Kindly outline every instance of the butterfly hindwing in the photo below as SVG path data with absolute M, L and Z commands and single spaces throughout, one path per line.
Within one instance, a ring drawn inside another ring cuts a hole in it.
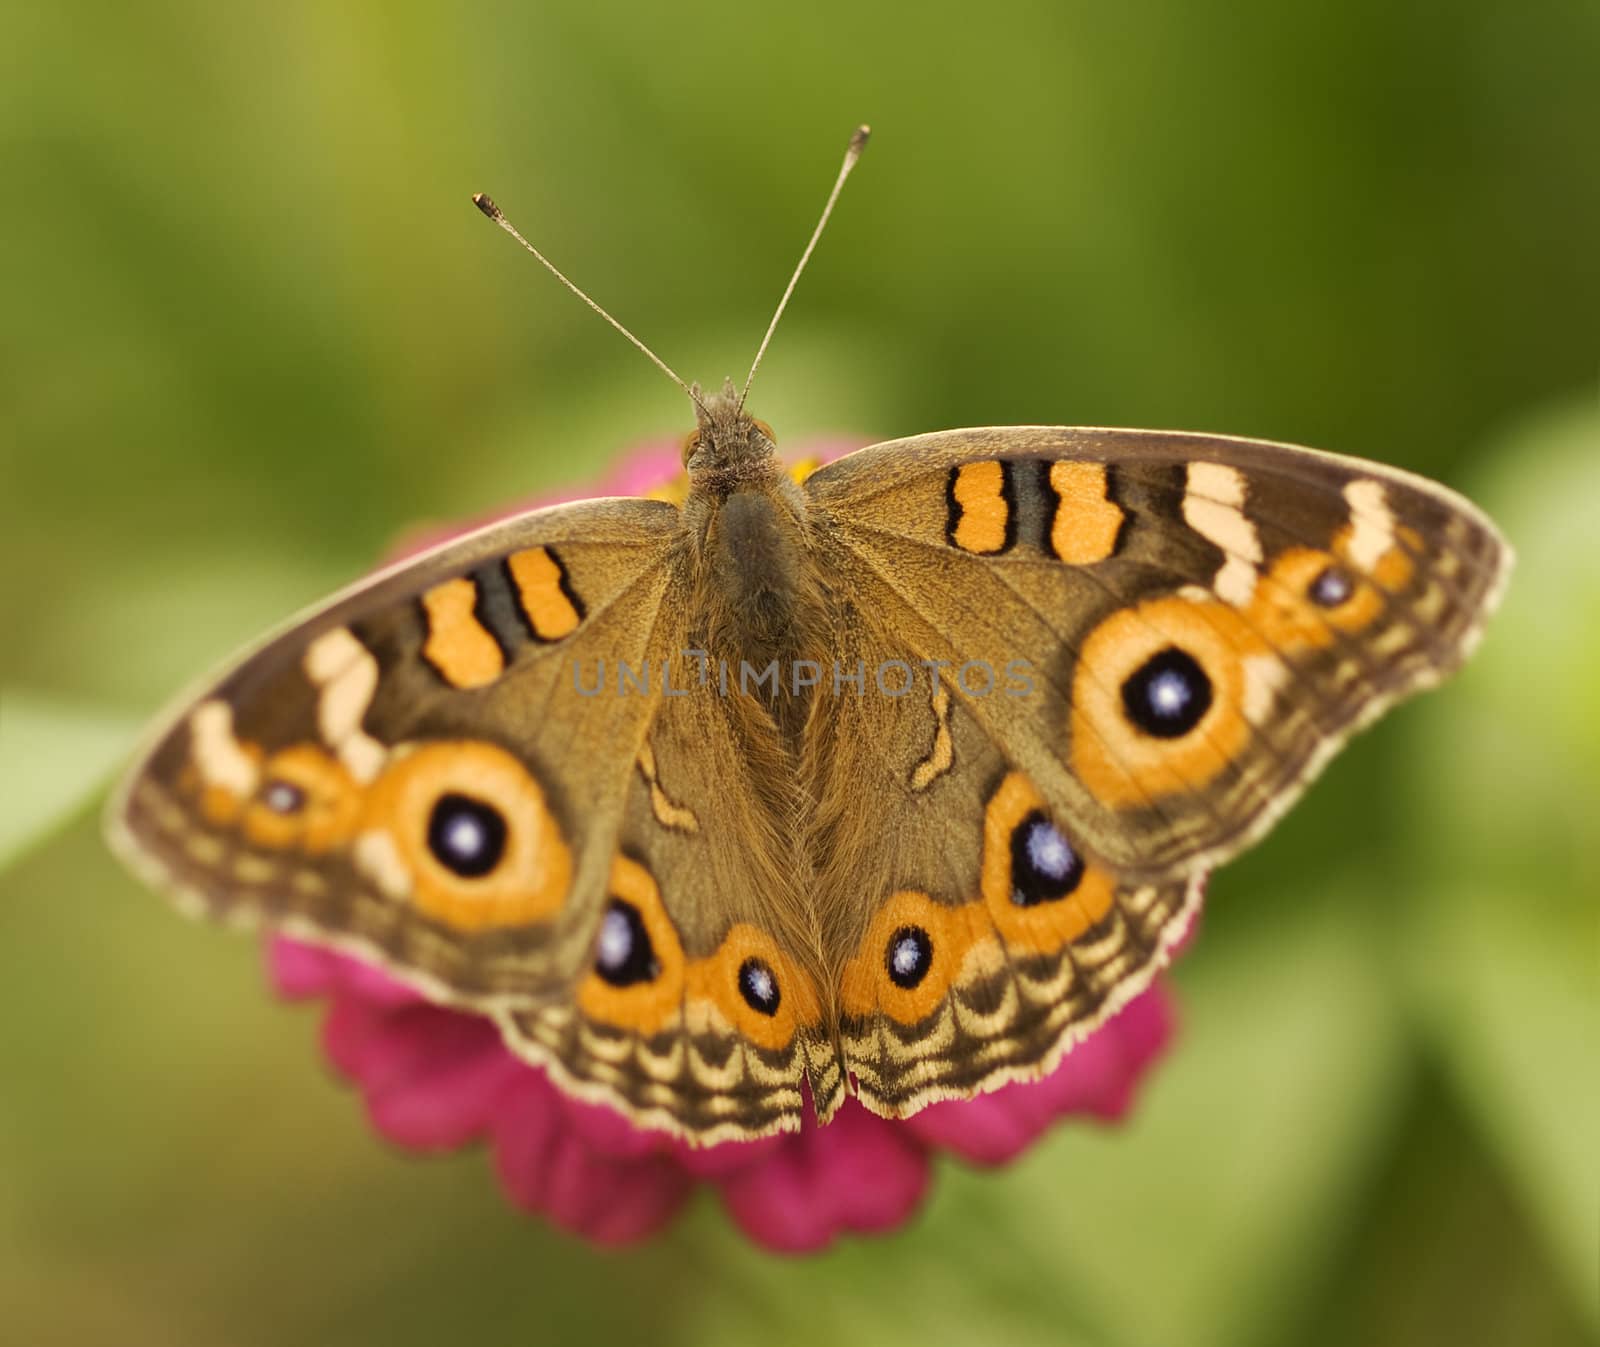
M 741 694 L 737 663 L 730 670 L 707 652 L 705 633 L 690 629 L 686 607 L 662 613 L 648 663 L 633 670 L 649 689 L 607 683 L 595 696 L 621 696 L 650 706 L 651 715 L 633 767 L 600 930 L 589 962 L 570 996 L 550 1003 L 507 1011 L 500 1020 L 511 1049 L 553 1070 L 570 1091 L 618 1108 L 637 1122 L 703 1142 L 750 1138 L 800 1126 L 807 1082 L 826 1113 L 844 1089 L 837 1056 L 824 1032 L 814 928 L 803 882 L 807 864 L 795 833 L 780 826 L 797 809 L 797 788 L 763 701 Z
M 814 731 L 834 796 L 824 795 L 813 849 L 831 861 L 816 879 L 829 946 L 840 1048 L 857 1094 L 871 1110 L 903 1117 L 938 1099 L 966 1097 L 1014 1080 L 1034 1079 L 1054 1067 L 1062 1053 L 1148 984 L 1186 928 L 1199 897 L 1202 879 L 1130 880 L 1088 850 L 1057 807 L 997 746 L 953 684 L 954 672 L 907 661 L 900 637 L 885 630 L 852 651 L 869 672 L 887 667 L 887 694 L 823 702 Z

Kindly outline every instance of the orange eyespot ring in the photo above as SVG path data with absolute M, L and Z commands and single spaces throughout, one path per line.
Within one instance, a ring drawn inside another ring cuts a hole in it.
M 687 466 L 690 458 L 699 449 L 701 442 L 701 431 L 697 428 L 689 433 L 684 439 L 682 449 L 682 463 Z
M 367 795 L 361 829 L 384 835 L 411 887 L 411 902 L 426 915 L 455 930 L 469 934 L 548 921 L 560 911 L 573 874 L 573 857 L 538 782 L 518 757 L 487 742 L 437 740 L 398 755 Z
M 255 845 L 276 848 L 297 847 L 314 856 L 346 843 L 356 829 L 362 804 L 361 789 L 343 766 L 322 748 L 302 742 L 267 757 L 262 770 L 263 785 L 242 814 L 245 836 Z
M 600 944 L 596 945 L 596 963 L 578 987 L 578 1007 L 588 1018 L 650 1036 L 666 1028 L 682 1008 L 685 974 L 684 955 L 677 932 L 666 913 L 657 881 L 643 865 L 621 854 L 613 859 L 608 888 L 608 902 L 631 911 L 636 925 L 630 934 L 644 946 L 638 952 L 649 969 L 648 975 L 637 980 L 608 978 L 599 966 Z

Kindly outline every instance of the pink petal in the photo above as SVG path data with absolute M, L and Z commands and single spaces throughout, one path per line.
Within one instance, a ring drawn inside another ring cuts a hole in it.
M 1146 990 L 1088 1038 L 1073 1047 L 1050 1075 L 1036 1082 L 1015 1083 L 971 1100 L 937 1102 L 902 1124 L 928 1146 L 948 1150 L 975 1164 L 1001 1164 L 1014 1159 L 1060 1118 L 1078 1113 L 1109 1121 L 1122 1117 L 1131 1103 L 1136 1084 L 1169 1042 L 1174 1020 L 1165 990 L 1158 983 Z
M 314 998 L 332 993 L 337 981 L 336 956 L 326 949 L 284 937 L 273 937 L 266 942 L 266 955 L 269 981 L 279 996 L 290 1000 Z
M 701 1180 L 714 1182 L 766 1163 L 778 1156 L 795 1138 L 794 1133 L 782 1133 L 747 1141 L 727 1141 L 708 1147 L 695 1147 L 679 1142 L 675 1149 L 676 1160 L 688 1173 Z
M 359 1082 L 362 1063 L 368 1048 L 383 1032 L 386 1013 L 383 1009 L 355 997 L 341 997 L 334 1000 L 323 1022 L 321 1036 L 324 1051 L 337 1071 L 353 1084 Z
M 412 1151 L 455 1150 L 482 1137 L 491 1127 L 500 1098 L 525 1068 L 509 1055 L 484 1055 L 438 1068 L 424 1076 L 403 1081 L 382 1092 L 367 1093 L 368 1112 L 376 1129 L 390 1141 Z
M 393 1007 L 425 1003 L 422 995 L 378 968 L 355 957 L 324 947 L 286 937 L 274 937 L 267 944 L 269 978 L 277 991 L 289 1000 L 348 992 L 373 1003 Z
M 475 1139 L 488 1129 L 499 1095 L 526 1068 L 506 1051 L 493 1024 L 478 1017 L 421 1005 L 386 1014 L 378 1025 L 368 1029 L 355 1052 L 347 1054 L 351 1075 L 361 1087 L 373 1125 L 389 1140 L 410 1150 L 453 1149 Z
M 555 1224 L 600 1244 L 619 1245 L 643 1239 L 668 1224 L 687 1198 L 695 1182 L 667 1157 L 656 1156 L 623 1161 L 597 1155 L 572 1128 L 557 1092 L 540 1071 L 525 1072 L 501 1097 L 494 1119 L 496 1161 L 503 1187 L 516 1205 L 548 1216 Z
M 473 1018 L 419 1005 L 396 1013 L 347 995 L 336 999 L 323 1024 L 324 1049 L 337 1070 L 360 1089 L 375 1127 L 390 1140 L 408 1149 L 451 1149 L 475 1138 L 487 1128 L 496 1095 L 507 1079 L 506 1063 L 514 1064 L 493 1036 L 486 1044 Z
M 783 1137 L 773 1136 L 750 1141 L 728 1141 L 708 1146 L 693 1145 L 661 1128 L 642 1126 L 631 1121 L 623 1113 L 606 1105 L 584 1101 L 558 1092 L 559 1101 L 568 1125 L 596 1154 L 615 1159 L 630 1160 L 648 1156 L 666 1157 L 697 1179 L 715 1179 L 760 1162 L 782 1144 Z
M 634 496 L 646 494 L 675 480 L 683 471 L 681 441 L 662 440 L 649 442 L 635 449 L 623 457 L 605 478 L 596 495 Z
M 903 1223 L 920 1203 L 930 1177 L 924 1150 L 902 1126 L 871 1115 L 853 1100 L 848 1100 L 828 1126 L 785 1136 L 772 1156 L 721 1181 L 723 1199 L 733 1219 L 752 1239 L 776 1251 L 803 1252 L 822 1248 L 840 1233 L 882 1231 Z
M 335 954 L 338 964 L 338 985 L 341 992 L 359 996 L 375 1004 L 396 1008 L 412 1005 L 425 1005 L 429 1004 L 420 992 L 391 976 L 381 969 L 350 956 Z
M 555 1099 L 564 1117 L 564 1125 L 597 1155 L 616 1160 L 633 1160 L 646 1157 L 670 1155 L 676 1146 L 672 1136 L 664 1130 L 637 1126 L 616 1109 L 563 1094 L 558 1091 Z

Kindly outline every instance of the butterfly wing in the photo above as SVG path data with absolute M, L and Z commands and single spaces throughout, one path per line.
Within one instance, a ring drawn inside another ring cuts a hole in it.
M 903 1117 L 938 1099 L 966 1096 L 1049 1071 L 1069 1047 L 1146 986 L 1183 933 L 1200 897 L 1204 876 L 1132 878 L 1076 846 L 1033 781 L 1010 761 L 943 675 L 907 659 L 905 645 L 862 613 L 851 668 L 888 669 L 885 688 L 823 702 L 816 743 L 824 789 L 813 845 L 825 861 L 815 886 L 832 961 L 838 1043 L 859 1098 L 880 1114 Z
M 832 1094 L 842 1091 L 835 1052 L 821 1044 L 815 949 L 775 918 L 799 874 L 794 835 L 771 824 L 787 815 L 782 774 L 762 770 L 776 731 L 755 701 L 713 695 L 703 665 L 685 664 L 695 573 L 674 505 L 615 499 L 558 507 L 504 523 L 379 575 L 293 623 L 180 709 L 112 803 L 111 834 L 136 866 L 192 909 L 345 948 L 441 1000 L 494 1013 L 511 1050 L 547 1068 L 569 1090 L 700 1142 L 799 1126 L 808 1069 Z
M 290 933 L 348 949 L 447 1001 L 483 1006 L 560 994 L 573 980 L 600 923 L 632 769 L 649 718 L 647 700 L 573 695 L 575 665 L 643 659 L 670 582 L 680 513 L 661 501 L 601 500 L 537 511 L 488 528 L 363 581 L 245 656 L 201 695 L 182 703 L 111 802 L 111 839 L 136 868 L 190 909 L 240 923 L 263 921 Z
M 897 614 L 896 629 L 927 658 L 1003 667 L 1021 661 L 1036 684 L 1028 696 L 959 694 L 977 718 L 1106 858 L 1138 871 L 1195 870 L 1235 855 L 1288 806 L 1347 736 L 1400 698 L 1436 682 L 1469 654 L 1504 582 L 1511 554 L 1493 526 L 1468 502 L 1442 487 L 1380 465 L 1259 441 L 1158 432 L 1019 428 L 954 432 L 876 446 L 816 472 L 806 488 L 833 528 L 844 587 Z
M 1145 984 L 1185 928 L 1206 872 L 1260 836 L 1351 734 L 1401 697 L 1435 682 L 1467 656 L 1504 583 L 1510 552 L 1482 514 L 1446 489 L 1379 465 L 1255 441 L 1153 432 L 1017 428 L 952 432 L 872 447 L 817 472 L 806 484 L 868 668 L 900 661 L 917 673 L 906 695 L 834 700 L 818 723 L 817 752 L 827 757 L 817 853 L 835 858 L 820 882 L 848 1063 L 869 1105 L 891 1114 L 1049 1069 L 1063 1048 Z M 865 797 L 876 803 L 864 826 L 843 802 Z M 846 897 L 851 873 L 864 878 L 865 908 Z
M 551 1067 L 569 1091 L 618 1107 L 636 1122 L 706 1143 L 799 1128 L 807 1084 L 825 1112 L 844 1091 L 839 1058 L 825 1032 L 814 935 L 801 889 L 805 865 L 794 829 L 781 826 L 795 811 L 796 780 L 784 766 L 772 723 L 756 699 L 719 691 L 720 669 L 682 656 L 695 638 L 682 626 L 660 645 L 651 664 L 654 715 L 634 764 L 597 952 L 570 998 L 506 1012 L 501 1023 L 512 1050 Z

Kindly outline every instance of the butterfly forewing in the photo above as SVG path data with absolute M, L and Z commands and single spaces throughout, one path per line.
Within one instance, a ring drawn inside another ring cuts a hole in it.
M 354 951 L 447 1000 L 483 1004 L 563 993 L 586 958 L 600 915 L 632 762 L 649 714 L 648 702 L 570 696 L 571 664 L 600 657 L 639 662 L 668 581 L 677 510 L 657 502 L 618 500 L 559 507 L 516 518 L 398 566 L 340 596 L 243 659 L 168 722 L 112 806 L 112 835 L 139 868 L 191 908 L 242 923 L 258 921 Z
M 916 657 L 996 667 L 1023 662 L 1035 681 L 1029 696 L 962 695 L 968 710 L 1105 860 L 1143 875 L 1188 874 L 1227 859 L 1264 830 L 1349 735 L 1399 698 L 1439 680 L 1469 653 L 1503 584 L 1510 552 L 1477 509 L 1445 489 L 1376 464 L 1256 441 L 1158 432 L 1015 428 L 953 432 L 877 446 L 816 473 L 807 488 L 830 523 L 850 589 L 892 613 Z

